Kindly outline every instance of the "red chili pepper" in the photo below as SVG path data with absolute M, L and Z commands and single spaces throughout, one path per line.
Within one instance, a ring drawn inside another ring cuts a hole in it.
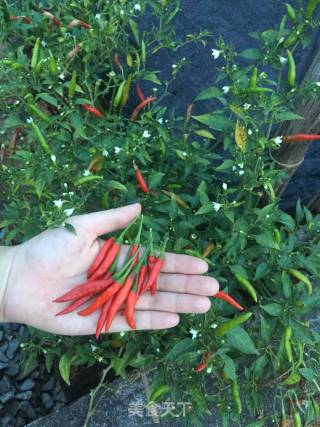
M 122 305 L 126 300 L 128 296 L 132 286 L 134 279 L 134 275 L 130 274 L 123 285 L 121 285 L 119 290 L 115 296 L 108 312 L 105 324 L 105 331 L 109 330 L 112 322 L 118 311 Z
M 72 61 L 76 56 L 82 49 L 80 45 L 75 46 L 69 53 L 68 52 L 67 58 Z
M 91 314 L 95 311 L 100 307 L 102 306 L 121 289 L 122 285 L 120 284 L 122 283 L 114 282 L 102 293 L 85 309 L 77 313 L 81 316 L 87 316 Z
M 294 135 L 283 136 L 282 138 L 283 142 L 290 142 L 305 141 L 320 140 L 320 135 L 314 134 L 296 134 Z
M 145 101 L 145 99 L 146 99 L 144 94 L 139 84 L 137 84 L 136 87 L 136 93 L 139 98 L 141 102 Z
M 90 278 L 92 280 L 96 280 L 104 276 L 108 271 L 110 267 L 115 260 L 119 252 L 120 248 L 121 245 L 116 241 L 114 241 L 107 254 L 105 258 L 100 265 L 92 275 Z
M 148 271 L 148 267 L 147 264 L 143 264 L 140 269 L 139 273 L 138 274 L 138 294 L 141 295 L 143 288 L 144 283 L 146 279 Z
M 190 104 L 187 108 L 186 117 L 185 121 L 187 124 L 190 120 L 192 112 L 194 105 L 195 104 Z
M 139 112 L 149 104 L 157 99 L 157 98 L 153 96 L 147 98 L 143 101 L 136 107 L 135 108 L 132 113 L 130 119 L 130 121 L 134 121 L 137 119 Z
M 85 296 L 78 299 L 77 299 L 66 307 L 66 308 L 59 312 L 55 314 L 55 316 L 59 316 L 67 314 L 75 310 L 88 301 L 92 296 L 90 294 L 89 296 Z
M 60 27 L 61 27 L 61 23 L 58 18 L 57 18 L 51 13 L 47 11 L 43 10 L 42 13 L 42 15 L 48 17 L 55 26 Z
M 133 166 L 135 171 L 135 175 L 138 183 L 142 191 L 147 194 L 149 193 L 149 189 L 147 184 L 139 168 L 136 164 L 137 163 L 133 162 Z
M 87 274 L 87 276 L 89 279 L 101 264 L 105 258 L 107 254 L 114 242 L 114 239 L 111 237 L 104 242 L 97 256 L 89 268 Z
M 224 301 L 241 311 L 245 310 L 244 309 L 240 304 L 229 295 L 226 293 L 222 291 L 221 291 L 216 294 L 212 296 L 223 301 Z
M 154 264 L 152 269 L 149 273 L 149 275 L 144 285 L 142 293 L 143 293 L 149 289 L 154 282 L 157 281 L 159 275 L 164 264 L 165 260 L 164 261 L 165 253 L 164 255 L 166 245 L 168 241 L 168 237 L 165 241 L 160 254 L 157 258 L 156 262 Z
M 14 153 L 15 153 L 17 141 L 19 135 L 22 129 L 22 128 L 19 127 L 15 129 L 10 144 L 10 148 L 13 154 Z
M 71 29 L 76 26 L 80 26 L 86 29 L 90 29 L 92 28 L 91 25 L 81 20 L 77 19 L 73 19 L 68 25 L 68 29 Z
M 96 117 L 103 118 L 104 118 L 104 115 L 97 109 L 87 104 L 81 104 L 84 109 L 88 111 L 92 114 L 96 116 Z
M 124 313 L 128 324 L 131 328 L 131 329 L 135 330 L 136 329 L 136 325 L 134 317 L 134 311 L 136 303 L 139 297 L 138 288 L 138 276 L 136 276 L 133 287 L 132 287 L 126 300 L 126 304 Z
M 101 332 L 104 326 L 111 303 L 112 305 L 113 298 L 111 298 L 104 304 L 101 310 L 98 320 L 96 328 L 96 338 L 98 341 Z
M 114 63 L 118 68 L 122 69 L 122 66 L 120 62 L 118 53 L 115 53 L 114 56 Z
M 20 19 L 25 23 L 27 24 L 31 24 L 32 22 L 32 21 L 29 17 L 25 16 L 10 16 L 10 20 L 12 21 L 16 21 Z
M 148 271 L 149 275 L 150 275 L 153 268 L 157 260 L 157 257 L 154 255 L 150 255 L 148 258 Z M 157 290 L 157 280 L 153 282 L 150 287 L 150 294 L 152 295 L 156 294 Z
M 63 295 L 54 300 L 53 302 L 61 303 L 70 301 L 86 296 L 92 295 L 101 291 L 108 287 L 114 281 L 109 273 L 104 279 L 98 280 L 90 280 L 83 284 L 77 286 L 72 289 Z
M 197 367 L 194 368 L 194 371 L 198 373 L 199 373 L 205 369 L 207 367 L 209 358 L 213 355 L 212 354 L 211 352 L 207 352 L 204 356 L 202 360 Z

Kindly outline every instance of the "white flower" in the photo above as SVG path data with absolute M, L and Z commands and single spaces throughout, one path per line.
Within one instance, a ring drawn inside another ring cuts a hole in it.
M 137 11 L 141 11 L 141 8 L 140 3 L 139 5 L 138 3 L 134 5 L 133 8 L 133 9 Z
M 227 184 L 228 183 L 223 183 L 222 186 L 223 190 L 225 190 L 226 191 L 228 187 Z
M 157 120 L 159 122 L 157 123 L 163 124 L 163 118 L 161 118 Z
M 212 330 L 213 329 L 217 328 L 218 325 L 215 323 L 214 322 L 211 326 Z
M 273 141 L 279 148 L 282 143 L 282 137 L 280 136 L 275 138 L 274 137 Z
M 230 87 L 228 86 L 224 86 L 223 85 L 222 90 L 225 94 L 229 92 L 230 91 Z
M 71 209 L 65 209 L 64 212 L 69 218 L 73 213 L 74 211 L 74 208 L 69 208 Z
M 281 44 L 285 39 L 286 38 L 282 37 L 279 39 L 279 44 Z
M 221 51 L 220 51 L 216 49 L 211 49 L 212 51 L 212 57 L 213 55 L 214 59 L 218 59 L 220 55 Z
M 117 74 L 113 71 L 110 71 L 108 75 L 110 77 L 115 77 L 116 75 Z
M 53 202 L 55 206 L 59 209 L 60 209 L 65 201 L 64 201 L 60 199 L 58 200 L 56 200 Z
M 283 65 L 287 63 L 288 59 L 284 57 L 280 56 L 279 55 L 279 60 L 282 65 L 283 63 Z
M 20 103 L 20 101 L 18 100 L 16 101 L 15 101 L 14 105 L 19 105 Z
M 158 90 L 158 88 L 155 87 L 151 89 L 154 91 L 155 92 L 159 91 Z
M 238 173 L 240 176 L 244 174 L 244 170 L 240 170 Z
M 93 352 L 99 347 L 94 346 L 96 345 L 91 344 L 91 351 Z
M 55 165 L 56 161 L 56 156 L 53 154 L 51 154 L 50 159 L 51 157 L 51 160 Z
M 189 331 L 189 332 L 192 336 L 192 340 L 196 339 L 197 335 L 198 335 L 198 331 L 194 329 L 191 328 Z
M 232 170 L 235 171 L 237 170 L 236 166 L 232 166 Z
M 33 118 L 31 117 L 30 117 L 25 121 L 29 124 L 31 124 L 33 122 Z
M 176 64 L 172 64 L 172 68 L 174 69 L 178 66 Z
M 250 137 L 253 133 L 251 129 L 248 129 L 248 134 Z
M 122 15 L 124 15 L 124 10 L 122 8 L 120 11 L 121 16 Z
M 123 332 L 120 332 L 120 336 L 122 337 L 125 336 L 125 332 L 121 331 Z
M 152 135 L 151 134 L 148 130 L 144 130 L 143 135 L 144 138 L 148 138 Z
M 95 16 L 95 17 L 98 21 L 101 17 L 101 14 L 97 13 Z
M 84 170 L 82 174 L 84 177 L 92 175 L 90 174 L 92 173 L 88 170 Z
M 316 84 L 319 88 L 320 86 L 320 82 L 316 82 Z
M 63 185 L 65 188 L 66 190 L 68 188 L 68 184 L 66 183 L 63 184 Z
M 244 165 L 244 163 L 239 163 L 238 166 L 240 169 L 243 169 Z
M 114 147 L 114 151 L 116 155 L 117 154 L 121 151 L 121 148 L 119 147 Z
M 41 46 L 44 47 L 46 46 L 46 43 L 43 39 L 41 42 Z
M 74 194 L 74 192 L 69 192 L 69 194 L 68 192 L 69 196 L 73 196 Z
M 214 208 L 215 212 L 218 212 L 220 209 L 222 205 L 221 204 L 216 202 L 212 202 L 213 210 Z
M 104 157 L 108 158 L 110 156 L 108 151 L 105 149 L 103 149 L 102 154 Z
M 248 110 L 251 106 L 251 104 L 245 103 L 243 106 L 244 110 Z
M 60 73 L 59 75 L 59 79 L 64 80 L 65 78 L 65 77 L 64 73 Z

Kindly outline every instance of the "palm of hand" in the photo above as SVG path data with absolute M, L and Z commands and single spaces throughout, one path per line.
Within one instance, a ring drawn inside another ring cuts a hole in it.
M 94 333 L 99 312 L 85 318 L 72 313 L 64 317 L 55 317 L 55 313 L 63 308 L 64 304 L 53 304 L 52 300 L 79 284 L 86 281 L 86 271 L 98 253 L 102 242 L 97 236 L 125 226 L 140 212 L 139 204 L 127 207 L 118 209 L 116 216 L 114 211 L 72 217 L 69 222 L 76 228 L 76 235 L 64 229 L 47 230 L 17 248 L 9 284 L 5 299 L 5 311 L 7 320 L 27 324 L 49 332 L 66 335 L 81 335 Z M 205 295 L 213 295 L 218 289 L 217 283 L 214 279 L 196 275 L 206 271 L 205 263 L 194 258 L 181 255 L 167 254 L 164 270 L 159 280 L 159 292 L 154 298 L 149 295 L 142 296 L 137 305 L 136 317 L 138 329 L 157 329 L 175 326 L 180 321 L 177 312 L 204 312 L 211 306 Z M 111 332 L 127 330 L 128 326 L 123 316 L 117 315 L 110 330 Z M 201 289 L 197 290 L 198 286 L 197 282 L 201 284 Z

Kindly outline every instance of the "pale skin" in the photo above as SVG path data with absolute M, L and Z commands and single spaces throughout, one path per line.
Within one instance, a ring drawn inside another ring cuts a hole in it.
M 77 236 L 62 228 L 48 230 L 20 245 L 13 247 L 0 247 L 0 291 L 0 321 L 21 323 L 52 333 L 64 335 L 83 335 L 94 334 L 99 313 L 95 313 L 87 317 L 78 316 L 75 312 L 62 317 L 54 315 L 67 305 L 54 303 L 51 301 L 75 286 L 86 281 L 86 271 L 97 255 L 103 242 L 98 236 L 124 228 L 137 216 L 141 213 L 141 207 L 138 203 L 120 208 L 72 217 L 67 221 L 75 227 Z M 218 282 L 212 277 L 202 276 L 207 272 L 208 266 L 203 260 L 189 256 L 166 253 L 165 264 L 158 282 L 158 292 L 154 297 L 147 293 L 140 298 L 136 306 L 136 322 L 138 330 L 154 330 L 171 328 L 179 323 L 179 313 L 204 313 L 210 309 L 210 301 L 208 297 L 218 292 L 219 288 Z M 130 330 L 124 317 L 118 314 L 114 320 L 109 332 L 117 332 Z M 128 248 L 122 247 L 122 262 Z

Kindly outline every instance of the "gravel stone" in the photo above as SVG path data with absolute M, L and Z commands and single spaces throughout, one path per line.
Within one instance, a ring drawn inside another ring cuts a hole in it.
M 5 403 L 12 399 L 14 397 L 14 393 L 13 391 L 9 391 L 5 393 L 0 395 L 0 401 L 1 403 Z
M 12 359 L 15 353 L 19 347 L 20 346 L 18 340 L 14 338 L 9 343 L 8 348 L 6 352 L 7 357 L 10 359 Z
M 16 421 L 15 427 L 21 427 L 25 426 L 26 422 L 22 417 L 18 417 Z
M 0 362 L 0 370 L 1 370 L 7 367 L 7 363 Z
M 18 364 L 9 364 L 7 369 L 6 370 L 6 374 L 11 377 L 14 377 L 19 374 L 20 368 Z
M 59 402 L 65 402 L 63 403 L 67 402 L 66 396 L 65 395 L 63 391 L 64 390 L 61 390 L 57 393 L 53 393 L 54 400 L 55 400 Z
M 14 389 L 12 384 L 9 378 L 8 378 L 5 374 L 0 382 L 0 396 L 7 392 L 12 391 L 14 392 Z
M 35 382 L 32 379 L 28 378 L 30 379 L 26 379 L 20 386 L 20 390 L 22 391 L 26 391 L 30 390 L 35 386 Z
M 14 427 L 14 422 L 13 418 L 8 415 L 4 417 L 5 418 L 0 419 L 0 427 Z
M 9 359 L 7 357 L 4 353 L 0 351 L 0 362 L 4 363 L 8 362 Z
M 32 395 L 32 391 L 29 390 L 27 391 L 16 394 L 16 398 L 19 400 L 27 400 L 31 399 Z
M 46 393 L 42 393 L 41 396 L 42 401 L 46 409 L 48 410 L 52 408 L 55 402 L 49 394 L 45 392 Z
M 19 402 L 16 400 L 12 400 L 6 404 L 4 413 L 10 414 L 11 416 L 16 417 L 17 413 L 20 408 Z
M 4 334 L 3 330 L 0 330 L 0 340 L 1 342 Z
M 53 376 L 51 376 L 47 382 L 42 386 L 42 390 L 45 391 L 49 391 L 53 390 L 54 387 L 56 382 L 56 378 Z
M 34 419 L 37 418 L 37 414 L 35 410 L 32 406 L 28 401 L 24 401 L 20 403 L 20 410 L 22 413 L 22 415 L 30 419 Z

